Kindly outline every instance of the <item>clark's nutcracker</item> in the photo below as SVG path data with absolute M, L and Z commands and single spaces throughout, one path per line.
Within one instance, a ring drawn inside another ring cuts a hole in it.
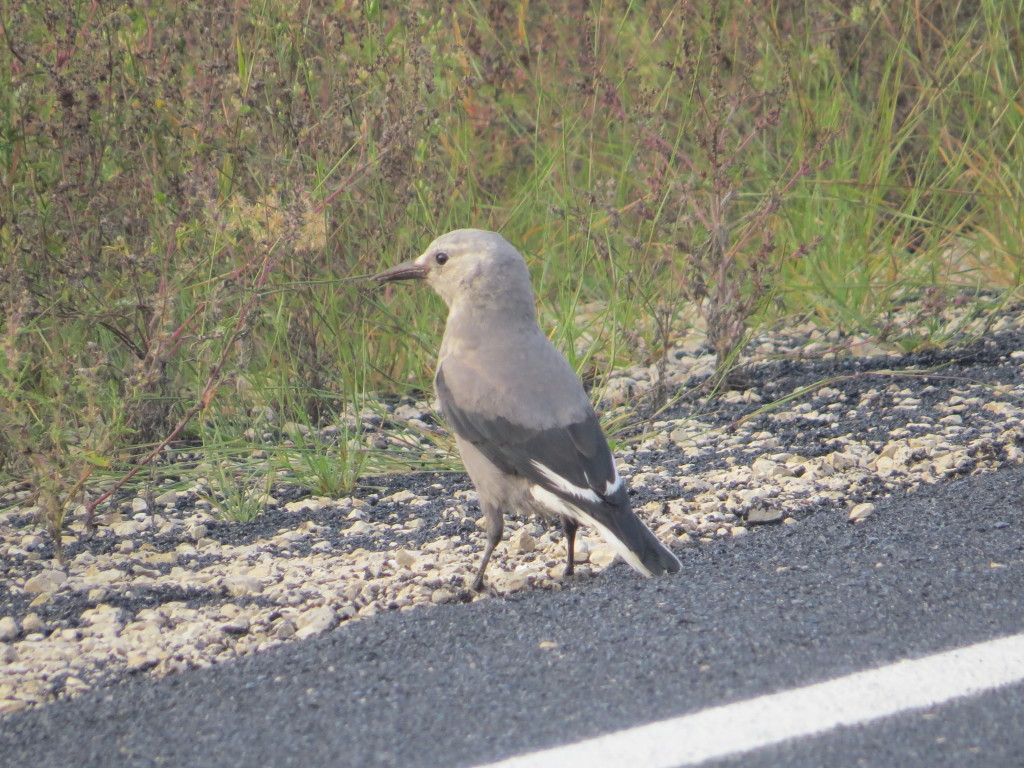
M 487 545 L 472 588 L 481 589 L 487 564 L 504 528 L 504 512 L 536 513 L 561 521 L 567 543 L 566 576 L 573 572 L 575 534 L 580 524 L 594 526 L 628 564 L 645 577 L 680 571 L 680 562 L 633 513 L 625 487 L 589 399 L 571 366 L 541 331 L 537 323 L 528 270 L 518 251 L 497 233 L 464 228 L 437 238 L 419 258 L 393 267 L 375 277 L 378 282 L 425 278 L 448 305 L 449 312 L 434 382 L 443 415 L 453 431 L 461 457 L 477 492 L 487 528 Z

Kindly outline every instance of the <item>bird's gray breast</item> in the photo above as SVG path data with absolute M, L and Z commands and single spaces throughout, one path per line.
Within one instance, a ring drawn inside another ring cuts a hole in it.
M 573 423 L 587 417 L 591 411 L 590 403 L 572 367 L 539 330 L 531 334 L 517 336 L 502 332 L 486 337 L 475 330 L 471 334 L 446 336 L 438 366 L 454 402 L 462 410 L 506 419 L 515 424 L 541 429 Z

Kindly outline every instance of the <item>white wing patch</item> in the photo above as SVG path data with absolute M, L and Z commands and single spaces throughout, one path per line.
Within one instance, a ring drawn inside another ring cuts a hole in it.
M 605 526 L 599 523 L 584 511 L 548 490 L 533 483 L 529 489 L 534 499 L 555 514 L 563 515 L 580 523 L 597 529 L 607 543 L 611 545 L 619 556 L 637 572 L 647 577 L 651 577 L 652 573 L 628 547 Z
M 599 503 L 603 500 L 592 488 L 583 488 L 575 485 L 546 466 L 534 459 L 530 463 L 560 491 L 575 498 L 593 503 Z
M 606 497 L 615 493 L 622 486 L 622 479 L 613 460 L 612 467 L 614 475 L 613 480 L 606 482 L 606 487 L 604 493 Z

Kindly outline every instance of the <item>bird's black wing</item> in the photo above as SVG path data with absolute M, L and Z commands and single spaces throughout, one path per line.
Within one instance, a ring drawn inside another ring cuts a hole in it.
M 446 382 L 443 367 L 436 373 L 435 384 L 444 418 L 459 437 L 473 444 L 494 464 L 505 473 L 523 476 L 572 503 L 584 501 L 617 505 L 626 501 L 626 494 L 614 464 L 614 460 L 597 418 L 592 410 L 576 422 L 539 429 L 515 423 L 505 416 L 489 416 L 460 407 Z
M 615 467 L 613 458 L 593 409 L 587 408 L 581 418 L 566 424 L 539 429 L 519 424 L 507 416 L 498 415 L 490 416 L 460 406 L 445 379 L 443 363 L 434 379 L 443 414 L 449 425 L 460 438 L 471 443 L 500 470 L 508 474 L 523 476 L 576 508 L 582 515 L 568 514 L 577 521 L 599 526 L 602 534 L 633 568 L 646 575 L 679 572 L 681 563 L 657 538 L 631 510 L 628 495 Z

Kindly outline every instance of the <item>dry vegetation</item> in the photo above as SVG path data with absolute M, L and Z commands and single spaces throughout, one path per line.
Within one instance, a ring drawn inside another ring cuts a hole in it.
M 985 318 L 1021 284 L 1023 4 L 1016 2 L 740 2 L 470 3 L 285 2 L 241 3 L 64 0 L 56 3 L 2 2 L 0 105 L 0 474 L 32 490 L 54 535 L 78 504 L 88 513 L 126 482 L 155 482 L 176 447 L 196 446 L 225 460 L 252 450 L 244 431 L 255 423 L 342 424 L 370 392 L 399 392 L 428 385 L 439 312 L 426 295 L 384 303 L 353 278 L 405 257 L 445 230 L 466 226 L 500 229 L 528 254 L 546 322 L 572 354 L 579 306 L 590 306 L 592 344 L 575 363 L 585 372 L 662 357 L 677 330 L 680 303 L 696 305 L 724 375 L 736 364 L 750 329 L 798 317 L 907 348 L 949 344 L 984 328 Z M 334 446 L 303 444 L 307 474 L 338 494 L 351 484 L 367 458 L 357 434 L 345 434 Z M 921 306 L 913 322 L 892 319 L 909 301 Z

